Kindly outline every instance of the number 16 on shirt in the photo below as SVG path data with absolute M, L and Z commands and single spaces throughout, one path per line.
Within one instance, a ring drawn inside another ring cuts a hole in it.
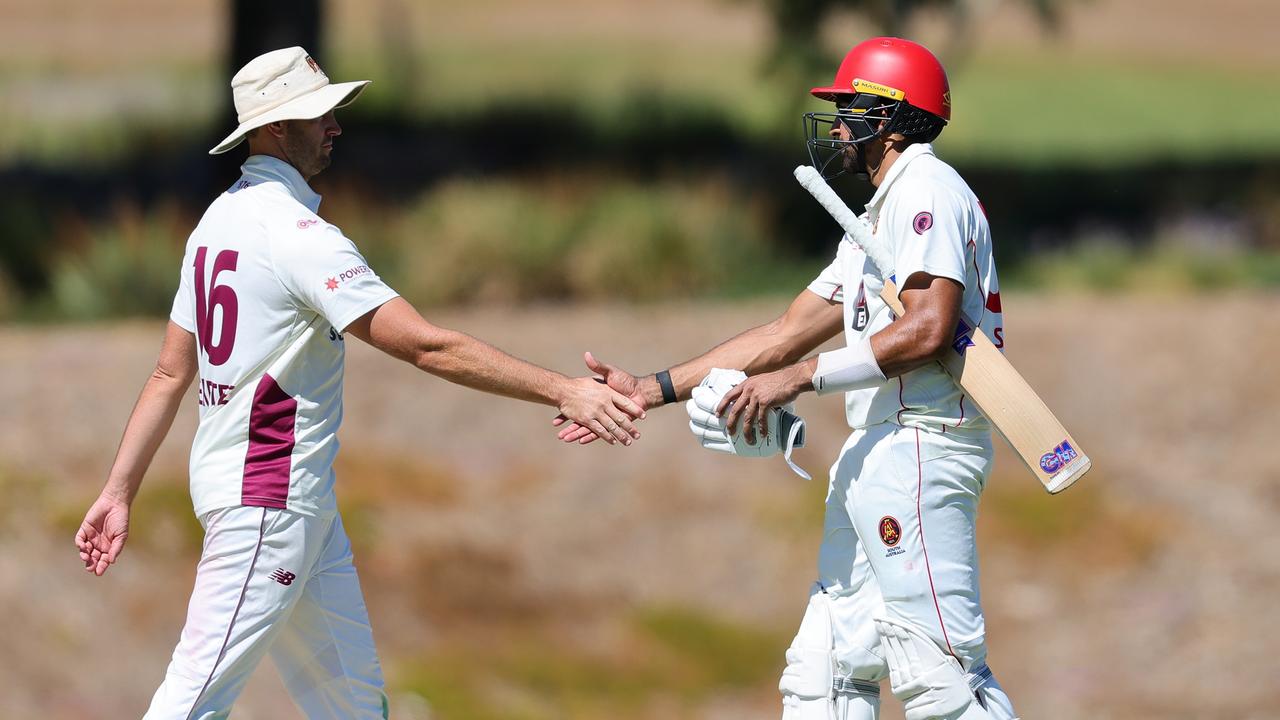
M 978 332 L 974 324 L 962 318 L 951 350 L 940 363 L 973 400 L 1051 494 L 1061 492 L 1085 474 L 1091 467 L 1091 460 L 1026 381 L 982 332 Z M 830 188 L 814 168 L 802 165 L 793 172 L 797 179 L 865 252 L 886 279 L 881 297 L 899 317 L 904 313 L 894 281 L 892 257 L 876 240 L 869 229 Z

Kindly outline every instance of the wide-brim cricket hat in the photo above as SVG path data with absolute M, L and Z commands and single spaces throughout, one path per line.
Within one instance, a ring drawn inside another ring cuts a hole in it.
M 303 48 L 297 46 L 265 53 L 253 59 L 237 72 L 231 82 L 234 103 L 240 125 L 208 154 L 220 154 L 235 148 L 250 130 L 278 121 L 315 119 L 332 110 L 352 103 L 370 81 L 356 81 L 332 84 L 316 62 Z

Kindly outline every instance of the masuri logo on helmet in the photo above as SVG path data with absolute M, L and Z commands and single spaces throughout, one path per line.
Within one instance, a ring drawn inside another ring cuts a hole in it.
M 905 93 L 901 90 L 889 87 L 859 78 L 855 78 L 852 83 L 852 88 L 855 93 L 868 93 L 895 100 L 900 101 L 904 99 Z

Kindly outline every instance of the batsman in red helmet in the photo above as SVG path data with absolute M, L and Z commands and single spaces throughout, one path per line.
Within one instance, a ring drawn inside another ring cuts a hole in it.
M 780 683 L 784 720 L 877 720 L 882 680 L 887 679 L 908 720 L 1015 720 L 1011 702 L 988 668 L 985 623 L 979 595 L 975 524 L 977 502 L 990 473 L 993 452 L 990 423 L 936 361 L 951 350 L 960 322 L 981 329 L 998 348 L 1005 344 L 990 229 L 979 201 L 956 171 L 936 156 L 932 145 L 951 117 L 951 99 L 945 70 L 929 49 L 905 39 L 882 37 L 859 43 L 845 56 L 832 83 L 811 92 L 834 106 L 831 111 L 806 113 L 807 146 L 814 165 L 828 177 L 851 172 L 867 178 L 876 189 L 862 217 L 891 256 L 903 313 L 896 317 L 879 295 L 887 280 L 849 236 L 842 237 L 831 263 L 776 320 L 740 333 L 695 358 L 658 373 L 640 378 L 588 356 L 588 365 L 613 388 L 647 408 L 689 398 L 690 426 L 706 448 L 755 457 L 758 437 L 783 424 L 772 419 L 802 392 L 842 393 L 851 432 L 830 472 L 818 575 Z M 560 432 L 564 440 L 589 442 L 591 432 L 571 425 Z M 814 354 L 818 346 L 842 333 L 846 347 Z M 741 370 L 748 377 L 728 376 L 725 369 Z

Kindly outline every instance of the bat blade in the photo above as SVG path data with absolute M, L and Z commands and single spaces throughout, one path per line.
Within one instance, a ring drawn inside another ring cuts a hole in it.
M 1091 461 L 1081 447 L 1033 389 L 986 335 L 962 320 L 951 348 L 940 363 L 979 408 L 1051 494 L 1064 490 L 1085 474 L 1091 467 Z M 893 282 L 887 280 L 880 296 L 899 317 L 905 313 Z

